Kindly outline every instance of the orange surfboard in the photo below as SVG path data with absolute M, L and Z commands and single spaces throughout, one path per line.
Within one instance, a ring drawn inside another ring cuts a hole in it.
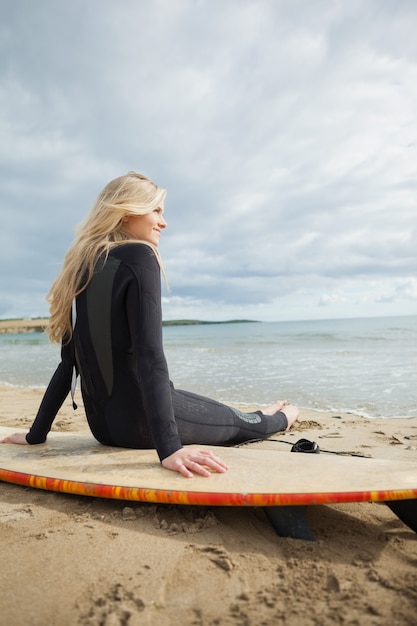
M 44 444 L 29 446 L 6 444 L 0 445 L 0 480 L 35 488 L 80 495 L 134 501 L 188 505 L 239 506 L 266 507 L 266 512 L 273 513 L 272 508 L 286 506 L 293 517 L 296 506 L 307 505 L 369 501 L 394 503 L 398 501 L 413 501 L 417 507 L 417 462 L 375 459 L 325 454 L 304 454 L 253 447 L 226 447 L 204 446 L 205 449 L 211 449 L 229 465 L 230 470 L 223 474 L 214 473 L 208 478 L 196 476 L 190 479 L 161 467 L 155 450 L 139 450 L 102 446 L 89 434 L 81 433 L 51 432 Z M 17 429 L 0 427 L 0 439 L 10 434 Z

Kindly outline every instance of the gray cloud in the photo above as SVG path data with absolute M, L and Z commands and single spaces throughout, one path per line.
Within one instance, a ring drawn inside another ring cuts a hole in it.
M 416 171 L 417 49 L 413 28 L 417 12 L 413 2 L 392 3 L 386 0 L 335 2 L 223 0 L 140 0 L 72 2 L 3 0 L 0 36 L 0 217 L 0 313 L 1 317 L 45 314 L 44 297 L 79 224 L 102 186 L 110 179 L 131 169 L 143 171 L 168 190 L 166 213 L 169 226 L 160 245 L 173 291 L 164 295 L 165 317 L 201 317 L 207 319 L 254 316 L 264 319 L 416 313 Z

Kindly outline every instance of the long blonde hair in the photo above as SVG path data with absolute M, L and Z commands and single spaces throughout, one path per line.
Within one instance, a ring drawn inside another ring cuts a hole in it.
M 166 191 L 157 187 L 150 179 L 140 173 L 130 172 L 109 182 L 101 192 L 84 222 L 78 227 L 75 240 L 66 254 L 61 272 L 52 285 L 46 299 L 50 304 L 50 316 L 47 330 L 50 340 L 56 342 L 69 341 L 72 335 L 71 316 L 72 300 L 85 289 L 93 276 L 95 266 L 101 254 L 107 255 L 113 247 L 132 241 L 132 236 L 127 232 L 123 218 L 130 215 L 144 215 L 161 206 L 166 196 Z M 164 276 L 165 274 L 157 247 L 148 242 L 142 241 L 153 249 Z

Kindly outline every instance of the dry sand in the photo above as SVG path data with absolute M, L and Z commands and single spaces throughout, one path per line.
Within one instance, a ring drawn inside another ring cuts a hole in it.
M 0 483 L 1 564 L 0 624 L 6 626 L 47 626 L 242 625 L 246 626 L 277 625 L 415 625 L 417 612 L 417 536 L 383 504 L 367 503 L 309 507 L 308 522 L 317 539 L 314 543 L 277 536 L 260 509 L 189 507 L 120 502 L 51 493 Z M 293 442 L 302 436 L 318 442 L 322 450 L 350 452 L 372 457 L 417 460 L 417 419 L 367 420 L 357 416 L 303 411 L 296 429 L 278 438 Z M 41 390 L 0 388 L 0 425 L 26 427 L 31 423 L 42 394 Z M 54 430 L 87 430 L 82 408 L 74 413 L 68 401 L 55 421 Z

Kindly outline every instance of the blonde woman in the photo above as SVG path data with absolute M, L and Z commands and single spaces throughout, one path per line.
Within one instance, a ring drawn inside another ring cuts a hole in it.
M 156 448 L 163 467 L 190 477 L 195 473 L 205 476 L 229 469 L 212 451 L 183 447 L 187 444 L 232 444 L 255 438 L 265 437 L 288 428 L 298 418 L 298 409 L 289 403 L 279 401 L 262 411 L 244 413 L 208 398 L 176 389 L 170 381 L 162 344 L 162 324 L 160 274 L 163 269 L 158 249 L 159 238 L 167 225 L 164 216 L 165 191 L 141 174 L 131 172 L 110 182 L 99 195 L 91 211 L 79 229 L 74 243 L 66 255 L 61 273 L 53 284 L 47 298 L 50 303 L 49 338 L 62 344 L 61 361 L 50 382 L 32 426 L 27 434 L 15 433 L 0 443 L 39 444 L 45 441 L 57 413 L 74 384 L 75 374 L 79 374 L 85 411 L 92 434 L 101 444 L 131 448 Z

